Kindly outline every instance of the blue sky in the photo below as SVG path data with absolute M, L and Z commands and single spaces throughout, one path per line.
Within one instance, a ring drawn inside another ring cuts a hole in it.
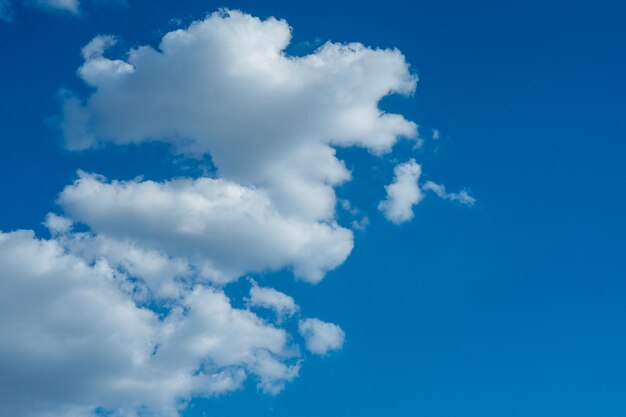
M 209 284 L 230 296 L 233 309 L 251 309 L 269 324 L 273 314 L 246 305 L 250 284 L 245 275 L 294 298 L 300 311 L 280 324 L 300 348 L 298 359 L 268 348 L 289 366 L 299 366 L 298 377 L 280 377 L 285 389 L 275 395 L 255 386 L 264 373 L 248 363 L 240 366 L 251 376 L 238 388 L 209 398 L 191 394 L 181 416 L 384 416 L 465 417 L 623 416 L 626 412 L 626 291 L 624 198 L 626 113 L 625 50 L 626 6 L 621 2 L 408 2 L 390 0 L 381 4 L 356 2 L 200 1 L 128 0 L 127 4 L 82 1 L 79 13 L 14 1 L 11 22 L 0 22 L 0 127 L 0 191 L 2 198 L 1 232 L 29 229 L 81 260 L 89 250 L 70 243 L 71 235 L 51 233 L 43 224 L 48 212 L 73 218 L 75 231 L 110 236 L 133 225 L 123 218 L 98 217 L 99 193 L 81 202 L 79 186 L 71 188 L 79 170 L 108 177 L 100 184 L 107 190 L 117 180 L 142 185 L 138 177 L 162 184 L 174 178 L 221 177 L 210 156 L 188 155 L 171 139 L 120 145 L 105 143 L 86 150 L 68 150 L 68 134 L 59 127 L 72 118 L 62 110 L 64 90 L 84 100 L 97 90 L 114 103 L 121 90 L 107 90 L 106 82 L 90 88 L 77 73 L 84 61 L 80 50 L 98 35 L 114 35 L 119 40 L 104 55 L 124 60 L 128 50 L 143 45 L 157 46 L 162 36 L 225 7 L 263 18 L 285 19 L 293 30 L 288 55 L 309 55 L 325 42 L 359 42 L 371 48 L 397 48 L 419 80 L 414 94 L 384 96 L 379 108 L 418 124 L 422 147 L 413 139 L 397 139 L 391 152 L 377 153 L 366 146 L 335 146 L 353 179 L 331 186 L 339 200 L 349 200 L 359 213 L 337 208 L 332 215 L 343 228 L 367 216 L 366 230 L 354 230 L 354 248 L 326 269 L 322 281 L 312 286 L 313 271 L 296 280 L 292 270 L 323 261 L 300 258 L 234 273 L 242 278 L 225 286 Z M 100 360 L 99 351 L 85 352 L 88 361 L 48 368 L 40 379 L 34 369 L 13 369 L 15 351 L 0 346 L 0 367 L 12 368 L 0 385 L 21 381 L 11 393 L 38 403 L 40 392 L 47 392 L 43 407 L 71 417 L 73 397 L 56 388 L 90 383 L 99 373 L 80 370 Z M 409 208 L 414 216 L 401 224 L 388 221 L 379 208 L 397 167 L 413 158 L 421 167 L 421 177 L 412 181 L 425 198 Z M 25 343 L 13 329 L 35 329 L 26 318 L 42 297 L 30 297 L 16 265 L 0 267 L 0 283 L 8 294 L 22 294 L 17 310 L 3 310 L 3 339 Z M 331 347 L 321 356 L 307 350 L 297 323 L 312 317 L 338 325 L 346 335 L 341 348 Z M 450 194 L 465 190 L 476 199 L 475 205 L 443 199 L 422 188 L 427 180 L 444 185 Z M 91 395 L 93 405 L 108 408 L 137 406 L 122 395 Z M 92 133 L 112 143 L 130 134 L 123 127 L 108 125 Z M 158 299 L 133 299 L 138 306 L 164 312 L 177 303 Z M 157 246 L 185 258 L 183 238 Z M 72 341 L 62 330 L 77 323 L 55 322 L 50 334 Z M 222 177 L 248 186 L 243 173 L 232 167 L 233 175 Z M 16 240 L 17 254 L 26 253 L 30 240 Z M 20 410 L 20 401 L 6 399 L 6 412 Z M 110 123 L 135 118 L 130 107 Z M 131 281 L 135 280 L 127 262 L 117 268 Z M 379 79 L 375 76 L 351 92 L 356 95 Z M 280 100 L 262 95 L 261 103 L 279 107 Z M 158 238 L 142 235 L 134 242 L 139 246 Z M 109 116 L 88 108 L 97 123 Z M 159 416 L 157 400 L 144 415 Z M 117 355 L 101 360 L 115 369 Z M 32 353 L 45 364 L 49 353 Z M 440 139 L 432 139 L 433 128 L 440 132 Z M 94 258 L 84 260 L 95 271 Z M 271 123 L 290 124 L 280 117 Z M 223 268 L 239 267 L 228 260 Z M 329 223 L 322 215 L 313 222 Z M 104 204 L 111 214 L 118 208 Z

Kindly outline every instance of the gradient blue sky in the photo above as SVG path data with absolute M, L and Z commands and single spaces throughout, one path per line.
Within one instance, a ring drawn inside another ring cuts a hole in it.
M 0 23 L 0 190 L 1 200 L 0 230 L 31 228 L 45 236 L 42 222 L 63 187 L 74 180 L 78 168 L 120 179 L 142 176 L 159 180 L 178 175 L 199 175 L 198 164 L 171 156 L 163 146 L 155 144 L 73 153 L 64 150 L 54 123 L 59 111 L 59 87 L 86 91 L 75 72 L 82 62 L 79 49 L 98 33 L 118 34 L 125 47 L 157 43 L 162 34 L 173 29 L 170 18 L 191 22 L 220 7 L 239 9 L 257 16 L 285 18 L 293 28 L 292 54 L 310 53 L 322 41 L 358 41 L 370 46 L 399 48 L 420 78 L 415 96 L 386 98 L 381 106 L 417 122 L 427 143 L 417 152 L 404 142 L 391 157 L 377 158 L 362 150 L 339 150 L 354 174 L 354 180 L 338 189 L 338 196 L 348 198 L 368 214 L 371 224 L 364 233 L 356 233 L 355 248 L 347 261 L 316 286 L 293 281 L 287 273 L 275 273 L 264 281 L 295 297 L 301 307 L 341 325 L 347 336 L 343 350 L 323 358 L 309 357 L 298 378 L 276 397 L 257 392 L 251 382 L 249 388 L 215 399 L 195 400 L 183 416 L 264 416 L 583 417 L 621 417 L 626 415 L 626 220 L 626 155 L 626 3 L 618 1 L 569 2 L 423 1 L 347 2 L 129 0 L 128 6 L 85 4 L 84 16 L 75 17 L 16 4 L 13 23 Z M 444 183 L 451 191 L 468 187 L 478 202 L 471 208 L 430 197 L 416 207 L 414 220 L 398 226 L 387 222 L 376 208 L 392 176 L 393 164 L 411 157 L 421 163 L 426 177 Z M 440 141 L 429 140 L 429 130 L 441 131 Z

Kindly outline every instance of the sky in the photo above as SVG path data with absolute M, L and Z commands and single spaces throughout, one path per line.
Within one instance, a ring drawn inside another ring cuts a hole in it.
M 626 143 L 626 4 L 616 1 L 577 2 L 414 1 L 358 2 L 99 0 L 0 0 L 0 416 L 25 417 L 419 416 L 428 417 L 620 417 L 626 415 L 626 220 Z

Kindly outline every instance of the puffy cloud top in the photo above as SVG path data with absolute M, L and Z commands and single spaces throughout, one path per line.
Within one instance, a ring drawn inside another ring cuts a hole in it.
M 265 308 L 273 310 L 276 314 L 280 322 L 283 318 L 293 316 L 299 309 L 293 298 L 272 288 L 262 287 L 258 286 L 254 280 L 252 284 L 247 302 L 249 306 Z
M 421 175 L 421 167 L 413 158 L 407 162 L 396 166 L 394 170 L 394 177 L 393 182 L 385 187 L 387 195 L 385 199 L 379 204 L 379 208 L 388 220 L 397 224 L 405 222 L 413 218 L 413 206 L 419 203 L 423 198 L 423 194 L 420 189 L 418 182 Z
M 138 307 L 125 289 L 125 275 L 111 268 L 105 259 L 91 265 L 71 254 L 55 241 L 36 240 L 31 232 L 22 232 L 0 233 L 0 267 L 2 283 L 0 294 L 0 359 L 3 371 L 0 375 L 0 382 L 4 388 L 0 394 L 0 414 L 21 417 L 60 415 L 89 416 L 96 405 L 115 410 L 126 410 L 129 417 L 135 408 L 148 407 L 157 416 L 169 417 L 178 415 L 179 402 L 193 395 L 210 395 L 239 388 L 247 374 L 255 375 L 262 390 L 278 392 L 284 383 L 297 375 L 299 365 L 294 360 L 296 351 L 289 346 L 286 332 L 266 323 L 249 311 L 234 309 L 220 290 L 198 287 L 189 292 L 163 319 L 147 308 Z
M 301 334 L 305 339 L 306 348 L 312 353 L 320 355 L 325 355 L 330 351 L 340 349 L 343 345 L 345 337 L 345 333 L 340 327 L 335 324 L 322 321 L 316 318 L 311 318 L 299 321 L 299 330 Z
M 296 275 L 311 282 L 318 282 L 326 272 L 343 263 L 353 248 L 353 236 L 351 231 L 332 222 L 314 222 L 280 214 L 265 191 L 220 179 L 201 178 L 196 180 L 182 179 L 160 183 L 149 181 L 108 182 L 100 177 L 83 173 L 77 182 L 63 190 L 59 198 L 60 204 L 72 218 L 87 224 L 100 235 L 114 240 L 135 242 L 141 247 L 161 251 L 171 256 L 184 258 L 193 266 L 201 277 L 216 282 L 229 282 L 246 273 L 291 267 Z
M 289 57 L 284 52 L 292 36 L 287 22 L 271 18 L 264 21 L 236 10 L 213 14 L 187 28 L 168 33 L 163 38 L 157 50 L 145 45 L 131 50 L 126 63 L 131 70 L 120 72 L 113 66 L 102 65 L 102 54 L 85 54 L 85 63 L 80 69 L 81 78 L 97 89 L 83 105 L 76 103 L 70 110 L 83 113 L 91 123 L 82 118 L 76 119 L 73 111 L 66 112 L 66 137 L 70 147 L 89 147 L 102 140 L 123 143 L 151 140 L 171 141 L 184 151 L 211 152 L 219 167 L 227 171 L 243 169 L 236 147 L 243 141 L 268 157 L 280 149 L 309 140 L 344 145 L 356 144 L 380 151 L 389 149 L 400 135 L 414 136 L 416 125 L 397 115 L 383 113 L 377 107 L 378 100 L 390 93 L 410 94 L 415 88 L 416 78 L 410 74 L 408 65 L 399 51 L 372 49 L 359 44 L 325 44 L 314 53 L 303 57 Z M 102 42 L 111 37 L 101 36 L 92 41 L 101 52 L 111 42 Z
M 246 185 L 263 186 L 281 211 L 314 219 L 333 217 L 335 202 L 333 187 L 349 179 L 351 175 L 337 158 L 331 146 L 361 146 L 376 152 L 387 152 L 400 137 L 415 137 L 418 126 L 399 115 L 382 112 L 377 105 L 381 98 L 391 93 L 412 94 L 416 83 L 402 54 L 396 50 L 371 49 L 358 43 L 346 44 L 326 43 L 312 54 L 300 57 L 288 56 L 284 51 L 291 39 L 291 29 L 285 21 L 272 18 L 264 20 L 236 11 L 218 12 L 184 29 L 166 33 L 157 49 L 145 46 L 130 50 L 125 61 L 104 57 L 104 49 L 112 43 L 110 35 L 97 37 L 84 49 L 85 62 L 79 70 L 81 78 L 95 90 L 86 100 L 69 94 L 65 98 L 63 129 L 67 144 L 72 149 L 90 148 L 102 142 L 129 143 L 157 140 L 172 143 L 179 152 L 194 155 L 209 153 L 218 169 L 219 176 Z

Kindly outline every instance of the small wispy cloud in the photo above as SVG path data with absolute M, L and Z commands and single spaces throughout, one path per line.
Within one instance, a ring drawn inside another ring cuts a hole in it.
M 299 309 L 299 307 L 291 296 L 278 291 L 272 288 L 264 287 L 259 286 L 253 279 L 250 279 L 251 287 L 249 292 L 249 296 L 246 300 L 246 304 L 250 307 L 258 307 L 274 311 L 276 315 L 278 322 L 282 322 L 283 319 L 294 315 Z
M 80 11 L 80 5 L 79 0 L 38 0 L 32 4 L 34 4 L 38 6 L 55 10 L 66 11 L 77 15 Z
M 437 195 L 439 197 L 446 200 L 455 201 L 470 206 L 475 204 L 476 200 L 474 197 L 469 194 L 466 190 L 462 190 L 458 193 L 450 192 L 446 192 L 445 186 L 441 184 L 436 183 L 432 181 L 426 181 L 422 187 L 423 190 L 430 191 Z
M 30 7 L 34 7 L 50 11 L 55 11 L 77 16 L 81 14 L 81 0 L 13 0 L 16 2 L 20 2 L 25 6 Z M 12 0 L 0 0 L 0 21 L 12 22 L 14 17 L 13 4 Z M 108 3 L 122 5 L 126 5 L 126 0 L 87 0 L 93 3 Z
M 12 6 L 9 0 L 0 0 L 0 20 L 2 20 L 6 22 L 11 22 L 13 18 L 13 15 Z

